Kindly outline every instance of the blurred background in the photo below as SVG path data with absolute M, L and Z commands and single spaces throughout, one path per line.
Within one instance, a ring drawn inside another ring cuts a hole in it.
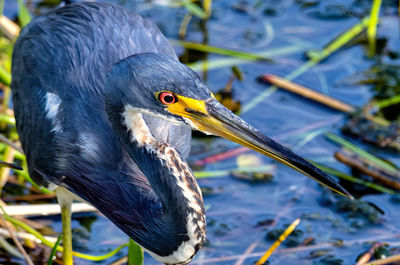
M 220 101 L 264 133 L 300 154 L 337 178 L 357 199 L 353 201 L 336 194 L 298 173 L 261 155 L 223 139 L 194 133 L 190 162 L 203 192 L 207 213 L 208 242 L 195 257 L 193 264 L 254 264 L 290 223 L 299 217 L 302 221 L 288 238 L 268 260 L 267 264 L 356 264 L 358 257 L 370 252 L 370 260 L 400 254 L 400 170 L 400 59 L 399 2 L 394 0 L 281 0 L 199 1 L 179 0 L 115 1 L 108 2 L 126 7 L 152 20 L 173 44 L 181 61 L 194 69 L 202 78 Z M 2 0 L 3 16 L 14 22 L 7 26 L 2 21 L 0 43 L 0 79 L 1 83 L 0 130 L 0 160 L 14 161 L 26 168 L 23 154 L 19 152 L 9 88 L 12 45 L 18 33 L 18 27 L 25 25 L 32 18 L 56 8 L 61 3 L 56 0 Z M 1 199 L 7 213 L 38 231 L 54 243 L 61 230 L 60 216 L 50 211 L 47 204 L 57 203 L 54 195 L 30 182 L 26 171 L 14 171 L 2 168 L 0 172 Z M 128 237 L 99 213 L 84 210 L 73 215 L 74 250 L 92 255 L 103 255 L 128 241 Z M 0 231 L 0 264 L 26 264 L 9 238 L 8 228 L 3 221 Z M 35 232 L 22 230 L 28 235 L 18 234 L 35 264 L 47 264 L 51 250 L 30 236 Z M 126 247 L 118 253 L 100 261 L 76 259 L 76 264 L 123 264 L 128 251 Z M 143 264 L 159 264 L 156 260 L 145 254 Z M 34 206 L 46 204 L 41 210 L 34 212 Z M 28 206 L 22 209 L 11 205 Z M 62 262 L 57 255 L 55 263 Z

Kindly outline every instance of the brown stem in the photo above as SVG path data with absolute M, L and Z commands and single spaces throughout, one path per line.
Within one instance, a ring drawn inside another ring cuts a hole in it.
M 400 180 L 399 176 L 392 175 L 382 169 L 380 169 L 364 161 L 358 156 L 355 154 L 351 154 L 347 152 L 335 152 L 335 158 L 341 162 L 359 171 L 363 174 L 370 176 L 375 179 L 392 188 L 400 190 Z
M 262 80 L 270 83 L 274 85 L 307 98 L 318 102 L 322 104 L 330 107 L 347 113 L 351 113 L 355 111 L 354 107 L 348 104 L 315 91 L 308 88 L 292 82 L 282 78 L 274 75 L 270 75 L 266 74 L 261 76 Z

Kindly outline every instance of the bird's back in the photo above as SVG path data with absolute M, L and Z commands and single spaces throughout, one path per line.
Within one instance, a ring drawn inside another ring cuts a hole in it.
M 104 90 L 104 78 L 113 65 L 123 58 L 134 54 L 146 52 L 158 52 L 176 58 L 173 48 L 159 31 L 151 22 L 132 12 L 117 6 L 103 3 L 82 3 L 69 5 L 37 18 L 24 29 L 15 45 L 13 56 L 12 79 L 13 100 L 18 129 L 23 147 L 26 153 L 31 176 L 42 185 L 49 181 L 62 184 L 61 177 L 92 170 L 117 169 L 122 167 L 125 158 L 117 139 L 110 126 L 104 110 L 103 94 Z
M 185 224 L 186 216 L 170 223 L 165 216 L 164 206 L 146 178 L 122 146 L 120 140 L 113 130 L 105 108 L 104 95 L 116 92 L 105 86 L 105 77 L 114 65 L 122 59 L 135 54 L 150 52 L 164 54 L 177 60 L 174 50 L 154 24 L 136 14 L 120 7 L 104 3 L 80 3 L 66 6 L 36 19 L 23 29 L 14 47 L 12 73 L 12 89 L 14 110 L 21 142 L 26 155 L 30 175 L 36 182 L 45 186 L 51 183 L 65 187 L 93 205 L 133 239 L 138 240 L 147 250 L 160 256 L 170 257 L 188 238 Z M 155 138 L 175 148 L 184 159 L 188 154 L 190 145 L 191 129 L 184 124 L 178 125 L 149 114 L 147 126 Z M 180 217 L 187 212 L 180 210 Z M 147 114 L 142 114 L 145 121 Z

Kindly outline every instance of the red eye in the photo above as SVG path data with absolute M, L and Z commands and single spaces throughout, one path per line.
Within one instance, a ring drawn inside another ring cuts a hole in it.
M 165 105 L 169 105 L 175 103 L 177 101 L 176 97 L 173 93 L 169 92 L 161 92 L 158 96 L 159 101 Z

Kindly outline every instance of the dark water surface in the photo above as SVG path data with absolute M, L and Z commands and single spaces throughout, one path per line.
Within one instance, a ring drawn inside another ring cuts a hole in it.
M 371 241 L 389 242 L 391 248 L 399 246 L 400 224 L 400 201 L 393 196 L 381 194 L 365 195 L 350 205 L 345 199 L 333 194 L 313 181 L 288 168 L 254 152 L 245 153 L 257 157 L 261 163 L 276 165 L 274 180 L 266 183 L 254 183 L 227 177 L 200 179 L 198 184 L 209 191 L 204 196 L 207 208 L 208 242 L 195 257 L 194 264 L 235 264 L 239 255 L 256 242 L 253 253 L 263 252 L 274 242 L 265 236 L 275 229 L 280 229 L 300 216 L 301 222 L 295 236 L 270 258 L 269 264 L 353 264 L 358 255 L 369 249 Z M 369 12 L 371 1 L 319 1 L 315 0 L 251 1 L 238 1 L 218 0 L 213 2 L 213 16 L 204 24 L 194 16 L 187 30 L 186 41 L 206 42 L 211 45 L 251 52 L 273 51 L 274 63 L 252 62 L 237 65 L 244 75 L 243 81 L 234 80 L 234 98 L 244 105 L 267 90 L 268 86 L 257 81 L 259 75 L 269 73 L 285 76 L 305 62 L 304 52 L 310 49 L 320 49 L 340 33 L 351 27 Z M 278 89 L 259 104 L 243 113 L 242 117 L 271 137 L 290 147 L 303 156 L 349 173 L 348 169 L 334 159 L 333 154 L 340 148 L 323 137 L 323 133 L 329 131 L 337 133 L 348 117 L 344 114 Z M 353 84 L 365 71 L 378 64 L 399 65 L 399 59 L 382 55 L 370 60 L 366 55 L 366 45 L 356 44 L 342 49 L 294 80 L 299 83 L 358 107 L 367 103 L 375 94 L 371 86 Z M 129 240 L 127 236 L 105 218 L 97 215 L 74 215 L 73 227 L 76 233 L 76 250 L 95 255 L 104 253 Z M 143 14 L 157 24 L 167 37 L 177 40 L 180 23 L 187 12 L 185 8 L 168 7 L 168 0 L 152 1 L 111 1 Z M 385 50 L 400 52 L 399 21 L 396 9 L 396 1 L 384 1 L 378 37 L 387 39 Z M 191 162 L 237 146 L 226 140 L 215 138 L 194 138 Z M 206 82 L 214 93 L 223 88 L 232 75 L 231 66 L 206 71 Z M 373 154 L 387 158 L 396 164 L 400 164 L 398 153 L 385 152 L 374 147 L 351 140 Z M 236 169 L 238 161 L 236 157 L 205 166 L 204 170 Z M 206 58 L 210 62 L 227 58 L 223 56 L 190 52 L 191 61 Z M 313 238 L 310 248 L 295 249 L 289 252 L 284 249 L 296 246 L 308 238 Z M 108 264 L 127 253 L 126 251 L 108 261 L 92 262 L 77 259 L 76 264 Z M 6 15 L 13 16 L 13 1 L 6 1 Z M 146 254 L 144 264 L 158 264 L 158 262 Z M 187 50 L 176 46 L 177 53 L 187 59 Z M 371 202 L 384 211 L 383 215 L 365 202 Z M 259 256 L 246 259 L 243 264 L 252 264 Z M 53 225 L 56 231 L 61 231 L 61 222 L 57 221 Z M 217 262 L 213 259 L 220 257 L 233 257 L 228 260 Z M 344 244 L 333 247 L 329 243 Z M 83 226 L 95 217 L 93 223 Z

